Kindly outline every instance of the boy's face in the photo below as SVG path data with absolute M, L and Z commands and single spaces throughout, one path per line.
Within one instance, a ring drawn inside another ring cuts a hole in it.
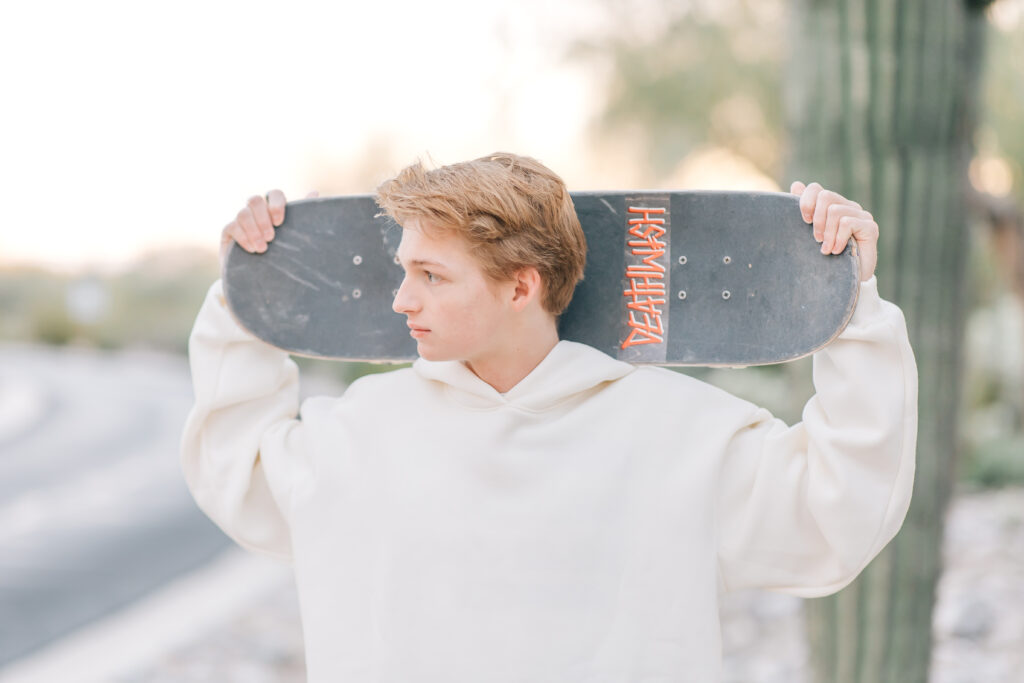
M 431 361 L 454 360 L 474 362 L 493 354 L 499 347 L 511 318 L 510 302 L 514 291 L 514 283 L 499 283 L 487 277 L 470 252 L 467 243 L 456 234 L 439 231 L 424 234 L 419 219 L 409 219 L 405 224 L 397 256 L 406 274 L 393 302 L 393 310 L 406 316 L 411 335 L 417 340 L 419 356 Z

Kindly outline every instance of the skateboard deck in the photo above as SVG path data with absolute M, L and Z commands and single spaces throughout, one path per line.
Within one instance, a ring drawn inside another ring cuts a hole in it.
M 585 275 L 559 325 L 560 338 L 585 343 L 627 362 L 666 365 L 742 366 L 783 362 L 811 354 L 837 337 L 852 316 L 858 291 L 858 264 L 853 241 L 840 255 L 824 255 L 800 214 L 796 196 L 782 193 L 695 192 L 577 192 L 571 194 L 589 245 Z M 225 261 L 223 278 L 226 301 L 239 324 L 261 339 L 298 356 L 378 362 L 407 362 L 418 356 L 404 317 L 391 311 L 391 303 L 404 275 L 395 255 L 403 230 L 380 212 L 370 194 L 289 202 L 283 222 L 264 254 L 250 254 L 234 244 Z

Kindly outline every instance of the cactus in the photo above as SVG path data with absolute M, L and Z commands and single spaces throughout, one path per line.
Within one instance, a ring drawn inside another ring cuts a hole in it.
M 807 619 L 815 679 L 822 682 L 925 683 L 929 674 L 933 607 L 940 570 L 943 516 L 951 495 L 956 451 L 966 302 L 964 297 L 968 231 L 968 168 L 976 122 L 986 23 L 983 2 L 963 0 L 794 0 L 791 26 L 793 53 L 786 80 L 786 112 L 793 143 L 788 177 L 816 181 L 858 201 L 874 215 L 880 227 L 878 278 L 881 295 L 901 306 L 905 313 L 920 374 L 918 458 L 913 502 L 901 533 L 853 584 L 836 595 L 807 602 Z

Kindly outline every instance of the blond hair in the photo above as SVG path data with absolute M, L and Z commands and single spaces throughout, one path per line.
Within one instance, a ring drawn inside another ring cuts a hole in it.
M 431 228 L 452 231 L 465 239 L 485 274 L 495 281 L 508 281 L 523 267 L 536 267 L 543 283 L 542 303 L 547 312 L 560 315 L 570 303 L 576 283 L 582 279 L 585 264 L 586 242 L 570 196 L 563 181 L 552 171 L 534 159 L 507 153 L 497 153 L 477 159 L 427 170 L 419 160 L 378 186 L 376 199 L 380 207 L 400 225 L 413 218 L 423 221 Z

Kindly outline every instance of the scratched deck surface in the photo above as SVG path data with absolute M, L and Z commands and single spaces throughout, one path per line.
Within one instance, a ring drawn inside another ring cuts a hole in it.
M 572 193 L 588 242 L 587 269 L 570 306 L 560 320 L 560 337 L 586 343 L 624 361 L 670 365 L 754 365 L 796 359 L 823 347 L 839 333 L 852 315 L 857 293 L 857 261 L 851 247 L 838 256 L 823 256 L 800 215 L 795 196 L 777 193 L 689 192 Z M 271 344 L 300 355 L 351 360 L 406 361 L 416 357 L 416 343 L 409 335 L 404 316 L 393 313 L 390 304 L 403 276 L 395 257 L 402 229 L 378 212 L 372 197 L 363 195 L 298 201 L 287 205 L 286 219 L 264 255 L 249 254 L 235 246 L 224 267 L 225 294 L 233 314 L 245 328 Z

